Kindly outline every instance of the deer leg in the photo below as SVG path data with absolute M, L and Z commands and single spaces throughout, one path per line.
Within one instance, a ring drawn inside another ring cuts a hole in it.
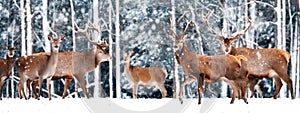
M 195 78 L 191 78 L 189 75 L 188 78 L 187 78 L 181 83 L 179 93 L 179 100 L 181 103 L 182 105 L 183 101 L 182 99 L 183 91 L 183 90 L 186 85 L 187 84 L 191 82 L 193 80 L 195 80 Z M 202 86 L 201 85 L 201 87 L 202 87 Z
M 17 86 L 18 91 L 18 95 L 20 99 L 22 99 L 21 88 L 21 84 L 19 82 Z
M 88 95 L 86 87 L 84 78 L 84 74 L 82 75 L 79 77 L 78 76 L 78 81 L 87 99 L 88 97 L 89 99 L 89 95 Z
M 202 77 L 198 77 L 198 104 L 201 104 L 202 92 L 203 91 L 202 82 L 203 78 Z
M 242 83 L 242 89 L 241 87 L 242 92 L 241 92 L 243 97 L 242 98 L 246 104 L 248 104 L 247 97 L 247 82 L 243 81 L 242 81 L 241 85 Z
M 282 87 L 282 83 L 280 78 L 276 75 L 275 74 L 274 78 L 276 85 L 276 89 L 274 97 L 274 99 L 277 99 L 278 96 L 281 88 Z
M 134 83 L 132 89 L 132 95 L 133 99 L 137 99 L 137 94 L 138 84 L 136 83 Z
M 37 99 L 40 100 L 41 90 L 42 92 L 42 86 L 43 78 L 41 76 L 38 81 L 39 83 L 39 91 Z
M 232 98 L 230 104 L 233 104 L 235 100 L 237 91 L 235 85 L 233 85 L 230 81 L 224 81 L 227 82 L 227 83 L 233 91 L 232 95 L 231 96 Z
M 2 88 L 5 81 L 4 81 L 2 76 L 0 83 L 0 100 L 2 100 Z
M 18 86 L 20 90 L 19 89 L 20 97 L 21 100 L 24 95 L 25 100 L 27 100 L 27 98 L 25 94 L 24 87 L 25 83 L 23 82 L 26 81 L 23 77 L 22 79 L 22 75 L 20 75 L 20 81 Z
M 38 84 L 38 81 L 33 81 L 31 85 L 32 87 L 32 91 L 35 99 L 38 99 L 38 94 L 37 96 L 36 88 Z
M 28 93 L 29 93 L 28 99 L 30 99 L 32 95 L 31 94 L 31 87 L 30 89 L 31 80 L 28 79 L 26 83 L 28 89 Z
M 70 79 L 66 78 L 65 81 L 64 90 L 62 98 L 63 99 L 66 97 L 68 88 L 70 83 L 72 80 L 73 79 Z
M 162 98 L 165 98 L 167 94 L 167 92 L 165 88 L 164 83 L 160 83 L 159 88 L 161 92 L 162 96 Z
M 48 79 L 47 77 L 47 81 L 48 91 L 48 97 L 50 101 L 51 99 L 51 78 L 53 77 L 49 77 Z
M 295 99 L 294 91 L 293 90 L 292 81 L 287 74 L 283 72 L 280 72 L 277 74 L 282 75 L 281 77 L 284 82 L 286 82 L 287 85 L 290 90 L 291 95 L 291 99 Z

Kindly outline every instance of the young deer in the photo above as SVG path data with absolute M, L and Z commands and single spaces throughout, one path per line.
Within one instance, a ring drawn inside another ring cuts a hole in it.
M 167 92 L 164 86 L 164 83 L 167 76 L 168 75 L 166 70 L 162 68 L 154 67 L 145 67 L 132 66 L 131 63 L 130 58 L 133 53 L 133 51 L 131 51 L 127 56 L 125 53 L 124 57 L 125 59 L 124 70 L 127 76 L 128 82 L 132 85 L 133 85 L 132 91 L 132 95 L 135 100 L 137 97 L 137 93 L 138 87 L 139 85 L 143 85 L 149 87 L 154 86 L 152 85 L 158 86 L 162 94 L 162 98 L 165 98 L 167 93 Z
M 15 54 L 15 51 L 19 48 L 16 46 L 12 48 L 9 48 L 5 46 L 3 46 L 3 49 L 6 50 L 6 59 L 0 59 L 0 100 L 2 100 L 2 91 L 3 85 L 6 79 L 7 79 L 11 76 L 12 72 L 12 69 L 14 65 L 14 58 L 13 58 Z
M 111 57 L 108 52 L 107 53 L 104 49 L 108 47 L 108 43 L 104 42 L 106 41 L 100 42 L 101 43 L 91 41 L 89 36 L 87 33 L 87 29 L 93 29 L 98 31 L 100 31 L 93 27 L 89 27 L 91 28 L 87 28 L 84 30 L 78 29 L 77 33 L 78 32 L 84 34 L 86 39 L 92 44 L 96 46 L 96 48 L 93 48 L 88 51 L 84 53 L 74 52 L 60 52 L 58 55 L 58 61 L 56 70 L 52 78 L 55 79 L 65 78 L 64 92 L 63 93 L 62 98 L 64 99 L 67 94 L 67 90 L 71 81 L 75 78 L 77 79 L 86 97 L 89 98 L 86 87 L 85 80 L 84 78 L 87 73 L 92 71 L 102 62 L 111 60 Z M 32 84 L 33 94 L 36 95 L 35 91 L 36 89 L 37 84 L 38 83 L 34 82 Z M 27 87 L 30 87 L 30 84 L 28 84 Z M 48 54 L 50 53 L 41 53 L 43 54 Z
M 248 60 L 248 62 L 242 62 L 242 67 L 247 71 L 249 80 L 253 80 L 252 81 L 248 81 L 248 86 L 250 86 L 250 89 L 254 91 L 254 87 L 256 83 L 255 81 L 262 78 L 267 77 L 267 78 L 274 77 L 274 78 L 276 85 L 276 91 L 274 97 L 275 100 L 277 98 L 279 93 L 282 86 L 282 84 L 281 80 L 285 81 L 286 82 L 289 89 L 290 89 L 291 97 L 293 99 L 295 98 L 293 90 L 292 81 L 289 77 L 287 73 L 288 62 L 290 57 L 290 54 L 286 51 L 274 48 L 257 49 L 253 49 L 244 47 L 236 48 L 231 45 L 236 42 L 238 39 L 238 37 L 246 33 L 250 27 L 252 23 L 249 18 L 247 20 L 250 24 L 242 31 L 233 34 L 230 38 L 226 38 L 221 34 L 219 34 L 208 25 L 207 21 L 210 17 L 211 13 L 206 17 L 204 17 L 205 22 L 209 29 L 213 34 L 215 34 L 221 38 L 222 47 L 223 51 L 227 54 L 236 55 L 244 55 Z
M 27 99 L 24 90 L 24 83 L 29 79 L 33 81 L 34 81 L 38 80 L 39 84 L 39 90 L 38 99 L 40 96 L 42 87 L 42 83 L 44 79 L 47 79 L 48 93 L 48 97 L 50 101 L 51 99 L 51 85 L 50 81 L 55 72 L 56 67 L 58 60 L 58 56 L 60 43 L 64 38 L 64 36 L 60 37 L 62 38 L 54 39 L 49 35 L 48 38 L 51 41 L 52 45 L 51 47 L 52 51 L 50 55 L 40 55 L 24 56 L 20 57 L 16 62 L 16 64 L 18 68 L 20 79 L 18 86 L 18 92 L 20 99 L 21 99 L 23 95 L 25 99 Z
M 231 87 L 233 91 L 232 98 L 230 104 L 234 103 L 235 98 L 237 93 L 238 93 L 239 88 L 244 88 L 242 92 L 243 95 L 245 88 L 246 87 L 238 87 L 234 84 L 240 83 L 238 84 L 243 84 L 243 86 L 245 86 L 247 77 L 245 76 L 241 76 L 241 74 L 239 74 L 245 72 L 241 70 L 241 60 L 248 61 L 246 60 L 248 59 L 241 55 L 239 56 L 227 55 L 209 56 L 198 54 L 191 53 L 188 49 L 188 48 L 185 42 L 186 31 L 189 25 L 190 24 L 188 24 L 181 35 L 177 35 L 177 34 L 171 25 L 171 31 L 172 32 L 171 37 L 174 41 L 175 49 L 175 57 L 178 63 L 182 68 L 187 78 L 181 83 L 179 94 L 179 99 L 182 104 L 182 95 L 184 86 L 188 83 L 193 80 L 197 80 L 198 84 L 198 104 L 201 104 L 201 99 L 203 87 L 202 88 L 203 80 L 208 83 L 215 82 L 223 80 Z M 243 98 L 246 104 L 247 103 L 248 103 L 246 98 Z M 175 24 L 170 23 L 173 25 Z

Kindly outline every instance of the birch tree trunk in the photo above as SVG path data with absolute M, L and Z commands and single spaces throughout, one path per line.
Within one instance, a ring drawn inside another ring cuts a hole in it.
M 112 11 L 113 9 L 112 0 L 109 0 L 109 10 L 108 8 L 109 16 L 109 34 L 110 32 L 109 37 L 109 53 L 111 57 L 113 54 L 113 46 L 112 33 L 111 35 L 112 31 Z M 114 68 L 113 67 L 113 61 L 112 61 L 114 57 L 112 57 L 112 59 L 109 63 L 109 89 L 110 87 L 109 92 L 110 90 L 109 94 L 110 98 L 113 98 L 113 73 L 112 73 Z
M 49 33 L 48 27 L 49 27 L 47 18 L 48 12 L 47 10 L 48 6 L 48 0 L 43 0 L 42 3 L 42 9 L 43 15 L 42 13 L 43 17 L 42 21 L 43 23 L 43 35 L 45 43 L 45 52 L 49 52 L 51 51 L 50 48 L 51 48 L 50 46 L 50 42 L 47 37 Z
M 221 89 L 221 97 L 227 97 L 227 91 L 228 87 L 226 83 L 223 81 L 221 81 L 221 86 L 222 84 Z M 226 30 L 223 30 L 227 32 L 224 34 L 228 34 L 229 32 L 227 28 L 228 24 L 227 26 L 227 22 L 226 19 L 223 19 L 223 23 L 221 24 L 223 24 L 223 28 Z M 227 18 L 227 11 L 226 13 L 227 9 L 226 11 L 227 7 L 227 6 L 226 2 L 223 2 L 224 10 L 224 18 Z M 221 28 L 220 33 L 222 33 L 222 29 Z
M 32 53 L 32 43 L 33 45 L 32 38 L 32 17 L 31 4 L 31 0 L 26 0 L 26 5 L 25 3 L 26 11 L 26 15 L 27 27 L 27 31 L 26 29 L 27 33 L 27 38 L 26 36 L 27 40 L 27 55 L 31 55 Z
M 73 46 L 73 50 L 75 53 L 76 49 L 76 41 L 75 30 L 74 32 L 75 28 L 74 24 L 75 20 L 75 16 L 74 18 L 75 14 L 73 2 L 73 0 L 70 0 L 71 14 L 72 27 L 72 31 L 70 32 L 72 32 Z M 78 97 L 78 82 L 75 78 L 75 97 Z
M 120 50 L 120 26 L 119 21 L 120 5 L 119 0 L 116 0 L 116 14 L 115 19 L 116 17 L 115 21 L 116 31 L 116 98 L 121 98 L 121 94 L 120 79 L 121 74 L 120 73 L 120 53 L 121 55 Z
M 296 71 L 295 76 L 298 75 L 296 79 L 296 82 L 297 84 L 295 88 L 296 89 L 295 93 L 296 91 L 296 98 L 299 98 L 300 96 L 300 91 L 299 93 L 300 85 L 300 81 L 299 83 L 300 77 L 300 67 L 299 65 L 300 61 L 300 57 L 299 59 L 300 55 L 300 51 L 299 53 L 300 45 L 300 39 L 297 32 L 295 32 L 295 36 L 294 34 L 295 40 L 295 46 L 298 46 L 296 47 L 297 49 L 298 54 L 297 52 L 296 56 L 296 61 L 298 64 L 296 67 Z M 298 29 L 299 20 L 298 22 L 297 20 L 295 23 L 296 27 L 295 25 L 295 31 L 300 31 Z M 296 17 L 296 20 L 300 19 L 297 17 Z
M 101 97 L 101 85 L 99 81 L 101 81 L 101 73 L 99 71 L 99 66 L 100 68 L 99 64 L 94 71 L 94 75 L 95 79 L 94 84 L 95 84 L 94 93 L 94 98 Z M 96 28 L 99 28 L 99 19 L 98 15 L 99 17 L 98 10 L 99 4 L 98 0 L 93 0 L 93 23 L 94 23 Z M 96 32 L 92 32 L 94 33 L 93 36 L 93 37 L 97 38 L 95 39 L 97 40 L 101 39 L 101 36 L 102 35 L 98 36 L 99 34 Z M 101 32 L 101 28 L 99 32 L 100 32 L 100 35 L 101 33 L 102 31 Z M 100 64 L 101 66 L 101 63 Z
M 296 65 L 297 65 L 296 63 L 297 59 L 296 54 L 297 56 L 297 52 L 292 52 L 295 51 L 296 51 L 297 47 L 296 41 L 295 40 L 293 36 L 293 18 L 291 10 L 291 5 L 290 0 L 288 0 L 288 9 L 289 9 L 288 13 L 290 18 L 289 19 L 290 36 L 289 36 L 291 40 L 290 41 L 290 45 L 291 61 L 291 71 L 292 85 L 295 86 L 294 88 L 295 88 L 294 92 L 295 90 L 295 93 L 297 89 L 296 89 L 296 85 L 299 83 L 296 83 Z
M 25 32 L 26 34 L 25 27 L 25 12 L 24 3 L 25 1 L 24 0 L 20 0 L 20 4 L 21 16 L 21 56 L 25 56 L 26 54 L 26 39 Z
M 178 65 L 175 59 L 175 57 L 173 54 L 173 64 L 174 62 L 173 69 L 173 73 L 174 77 L 173 82 L 173 98 L 177 98 L 177 94 L 178 96 L 179 94 L 178 90 L 179 91 L 181 81 L 179 81 L 178 70 Z M 174 24 L 175 24 L 175 20 L 176 22 L 175 17 L 176 19 L 175 14 L 175 9 L 176 11 L 175 6 L 175 0 L 171 0 L 171 16 L 173 17 L 170 17 L 174 19 L 170 20 L 174 22 L 170 22 Z M 175 26 L 177 25 L 171 25 L 173 26 L 172 30 L 173 28 L 175 32 L 176 31 L 176 27 Z M 175 50 L 174 47 L 173 50 Z

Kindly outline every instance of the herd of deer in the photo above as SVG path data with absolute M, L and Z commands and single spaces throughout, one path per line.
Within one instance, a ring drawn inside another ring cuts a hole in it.
M 224 80 L 233 91 L 231 101 L 230 103 L 234 103 L 235 98 L 243 99 L 245 103 L 248 103 L 246 93 L 248 88 L 252 91 L 251 98 L 254 93 L 254 87 L 260 82 L 256 82 L 266 77 L 268 78 L 273 77 L 276 84 L 276 91 L 274 97 L 276 100 L 282 86 L 281 80 L 286 82 L 291 94 L 291 98 L 295 99 L 292 82 L 287 73 L 288 62 L 290 57 L 289 53 L 283 50 L 273 48 L 259 49 L 253 49 L 244 47 L 236 48 L 232 46 L 241 34 L 242 35 L 248 31 L 252 23 L 250 19 L 247 20 L 249 24 L 243 31 L 235 33 L 234 35 L 228 38 L 218 33 L 210 27 L 207 21 L 211 15 L 211 13 L 206 16 L 203 16 L 204 23 L 212 33 L 220 37 L 219 41 L 225 54 L 222 55 L 210 56 L 192 53 L 189 50 L 185 41 L 188 24 L 179 36 L 174 29 L 174 24 L 171 17 L 171 28 L 169 36 L 173 40 L 174 56 L 177 62 L 182 68 L 185 74 L 185 80 L 180 84 L 179 99 L 182 104 L 182 99 L 183 89 L 185 85 L 194 80 L 196 80 L 198 84 L 198 104 L 201 104 L 201 98 L 203 87 L 202 88 L 203 82 L 209 83 Z M 101 62 L 110 60 L 111 56 L 104 50 L 109 46 L 106 42 L 101 42 L 99 43 L 91 41 L 87 33 L 87 29 L 91 29 L 99 31 L 94 27 L 86 26 L 85 30 L 80 30 L 76 24 L 77 29 L 77 33 L 81 33 L 85 35 L 86 39 L 96 47 L 84 53 L 74 52 L 59 52 L 60 41 L 64 39 L 63 37 L 55 39 L 49 36 L 48 37 L 52 44 L 50 53 L 38 53 L 28 56 L 21 56 L 18 60 L 14 61 L 13 57 L 15 52 L 18 48 L 16 47 L 9 49 L 6 46 L 2 48 L 7 51 L 6 59 L 0 60 L 0 75 L 1 79 L 0 86 L 0 99 L 2 99 L 2 87 L 6 79 L 10 77 L 13 66 L 16 65 L 19 73 L 20 79 L 18 86 L 18 97 L 27 99 L 24 90 L 24 86 L 26 82 L 29 90 L 29 99 L 31 96 L 30 84 L 35 98 L 39 99 L 42 87 L 42 81 L 47 78 L 48 94 L 49 100 L 51 100 L 51 86 L 50 81 L 53 79 L 65 78 L 65 82 L 64 91 L 62 97 L 63 99 L 67 94 L 67 90 L 70 83 L 75 77 L 81 86 L 86 97 L 89 98 L 86 87 L 84 78 L 87 73 L 95 69 Z M 162 98 L 166 97 L 167 92 L 164 86 L 165 79 L 169 75 L 165 69 L 156 67 L 140 67 L 131 65 L 131 56 L 135 53 L 131 51 L 124 54 L 124 58 L 125 62 L 124 66 L 124 70 L 127 76 L 128 81 L 133 86 L 132 91 L 132 97 L 137 99 L 137 90 L 139 85 L 150 86 L 156 85 L 162 93 Z M 40 92 L 36 93 L 37 84 Z

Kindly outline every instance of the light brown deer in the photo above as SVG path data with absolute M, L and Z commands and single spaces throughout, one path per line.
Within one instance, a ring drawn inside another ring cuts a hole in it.
M 215 82 L 223 80 L 231 87 L 233 91 L 232 95 L 231 104 L 234 103 L 235 98 L 237 93 L 240 88 L 244 88 L 245 91 L 245 87 L 238 87 L 234 84 L 240 84 L 244 86 L 246 85 L 246 83 L 247 77 L 240 74 L 244 72 L 241 68 L 241 62 L 248 61 L 246 60 L 248 59 L 241 55 L 239 56 L 227 55 L 209 56 L 198 54 L 192 53 L 189 51 L 187 46 L 185 42 L 186 33 L 187 27 L 188 29 L 189 23 L 184 29 L 182 34 L 178 35 L 174 29 L 172 29 L 174 24 L 171 23 L 171 37 L 174 41 L 175 51 L 175 57 L 178 63 L 182 68 L 185 74 L 186 78 L 181 84 L 180 89 L 179 95 L 179 99 L 182 104 L 182 95 L 184 86 L 188 83 L 193 80 L 197 80 L 198 84 L 198 104 L 201 104 L 201 99 L 203 87 L 202 88 L 203 81 L 207 82 L 208 83 Z M 246 104 L 247 103 L 248 103 L 246 98 L 243 98 Z M 244 93 L 242 90 L 242 94 Z M 244 61 L 241 60 L 243 59 Z
M 84 34 L 86 39 L 92 44 L 96 46 L 97 47 L 93 48 L 88 51 L 84 53 L 74 52 L 60 52 L 58 55 L 58 61 L 56 70 L 54 76 L 51 78 L 56 79 L 65 78 L 64 92 L 63 93 L 62 98 L 64 99 L 67 94 L 67 90 L 71 81 L 75 78 L 77 79 L 86 97 L 89 98 L 86 87 L 85 80 L 84 78 L 87 73 L 92 71 L 102 62 L 111 60 L 111 57 L 108 52 L 107 53 L 104 49 L 108 47 L 108 43 L 104 41 L 100 42 L 101 43 L 91 41 L 89 36 L 87 33 L 87 29 L 91 29 L 99 31 L 99 30 L 94 27 L 86 27 L 85 30 L 79 29 L 77 26 L 78 29 L 77 33 L 81 33 Z M 36 95 L 36 92 L 35 94 L 37 83 L 33 81 L 32 86 L 33 94 Z M 30 84 L 31 82 L 29 81 L 27 86 L 30 90 Z M 40 54 L 50 54 L 48 53 L 37 53 Z
M 286 82 L 289 89 L 290 89 L 291 97 L 293 99 L 295 98 L 293 90 L 292 81 L 289 77 L 287 73 L 288 62 L 290 57 L 290 54 L 286 51 L 274 48 L 257 49 L 253 49 L 245 47 L 242 47 L 236 48 L 231 45 L 236 42 L 239 38 L 239 36 L 240 36 L 246 33 L 250 27 L 252 23 L 250 19 L 246 19 L 250 24 L 242 31 L 233 34 L 230 38 L 226 38 L 221 34 L 217 33 L 216 31 L 212 29 L 207 22 L 211 14 L 211 13 L 207 15 L 209 16 L 204 17 L 205 22 L 209 29 L 213 34 L 215 34 L 221 38 L 222 47 L 223 51 L 227 54 L 236 55 L 244 55 L 248 60 L 248 62 L 243 62 L 242 64 L 243 68 L 247 71 L 248 75 L 249 78 L 257 78 L 257 79 L 274 77 L 274 78 L 276 85 L 276 91 L 274 97 L 275 100 L 277 98 L 279 93 L 282 86 L 282 84 L 281 80 L 285 81 Z M 254 92 L 254 88 L 253 81 L 249 81 L 247 86 L 251 86 L 252 93 Z M 257 80 L 255 79 L 249 79 L 251 80 Z
M 25 99 L 27 99 L 24 90 L 24 86 L 27 79 L 34 81 L 38 80 L 39 84 L 39 89 L 38 98 L 39 98 L 41 93 L 42 83 L 44 79 L 47 79 L 48 93 L 48 97 L 50 101 L 51 99 L 51 85 L 50 81 L 55 72 L 57 63 L 58 61 L 58 56 L 60 43 L 64 38 L 64 36 L 60 37 L 62 38 L 55 39 L 48 35 L 48 39 L 50 40 L 52 45 L 51 47 L 52 51 L 50 55 L 41 55 L 23 56 L 19 58 L 16 62 L 16 66 L 17 65 L 20 78 L 20 80 L 18 86 L 18 93 L 20 98 L 22 98 L 23 95 Z
M 6 59 L 0 59 L 0 100 L 2 100 L 2 91 L 3 85 L 6 79 L 8 79 L 12 74 L 12 69 L 14 65 L 14 58 L 13 58 L 15 54 L 15 51 L 19 48 L 16 46 L 12 48 L 9 48 L 5 46 L 3 46 L 3 49 L 6 50 Z
M 132 89 L 132 95 L 135 100 L 137 98 L 137 94 L 138 86 L 141 85 L 148 86 L 146 87 L 156 86 L 160 89 L 162 96 L 162 98 L 165 98 L 167 93 L 167 92 L 164 85 L 165 80 L 167 76 L 168 75 L 166 70 L 162 68 L 156 67 L 144 67 L 132 66 L 131 63 L 130 58 L 133 53 L 133 51 L 132 51 L 127 54 L 124 54 L 125 62 L 124 66 L 124 70 L 127 76 L 128 82 L 133 86 Z

